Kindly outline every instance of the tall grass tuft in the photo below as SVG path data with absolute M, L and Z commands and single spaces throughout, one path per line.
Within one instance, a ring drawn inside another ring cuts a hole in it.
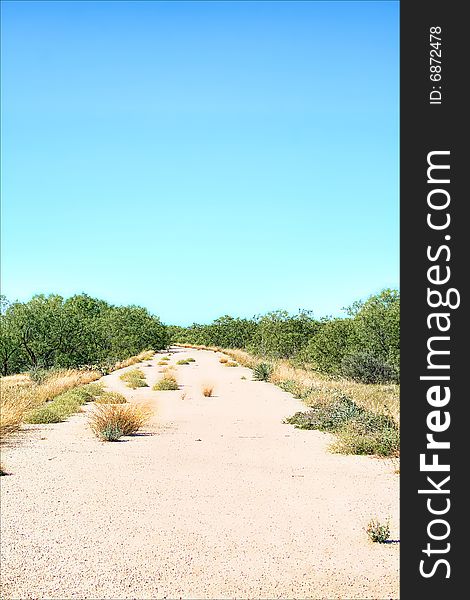
M 148 405 L 140 404 L 129 404 L 102 404 L 94 407 L 89 416 L 89 425 L 95 435 L 103 441 L 115 441 L 120 437 L 134 434 L 144 425 L 148 422 L 152 415 L 152 411 Z

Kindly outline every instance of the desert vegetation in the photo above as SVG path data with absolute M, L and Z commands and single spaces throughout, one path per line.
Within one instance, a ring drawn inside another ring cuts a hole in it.
M 363 301 L 357 301 L 345 310 L 346 318 L 314 318 L 310 311 L 301 311 L 293 316 L 284 311 L 275 311 L 249 320 L 224 316 L 207 325 L 195 324 L 186 328 L 172 326 L 168 328 L 172 342 L 228 349 L 243 349 L 255 356 L 277 360 L 288 359 L 297 366 L 305 366 L 317 372 L 331 376 L 345 378 L 363 383 L 387 384 L 399 382 L 399 317 L 400 299 L 397 290 L 386 290 Z
M 137 368 L 129 371 L 127 371 L 120 376 L 120 379 L 126 383 L 129 388 L 135 389 L 139 387 L 149 387 L 145 380 L 145 376 L 142 370 Z
M 167 391 L 178 390 L 179 388 L 177 381 L 176 376 L 171 370 L 167 370 L 163 375 L 162 379 L 159 380 L 153 387 L 153 391 Z
M 331 446 L 334 452 L 357 454 L 372 454 L 391 457 L 399 455 L 399 293 L 394 290 L 386 290 L 363 301 L 358 301 L 345 310 L 346 317 L 316 319 L 306 310 L 292 316 L 281 310 L 248 320 L 224 316 L 208 325 L 194 324 L 186 329 L 170 327 L 170 337 L 182 345 L 190 345 L 223 351 L 224 355 L 218 361 L 226 366 L 244 365 L 253 370 L 253 380 L 272 382 L 303 401 L 310 409 L 293 415 L 285 421 L 303 429 L 316 429 L 336 434 L 336 442 Z
M 136 306 L 113 306 L 104 301 L 82 294 L 65 299 L 57 295 L 37 295 L 27 302 L 9 302 L 2 296 L 1 313 L 0 369 L 3 376 L 29 371 L 40 371 L 52 368 L 93 368 L 105 373 L 110 372 L 116 363 L 150 349 L 154 351 L 164 348 L 168 344 L 167 330 L 157 317 L 151 314 L 144 308 Z M 147 357 L 154 356 L 151 351 Z
M 0 379 L 1 394 L 0 399 L 0 441 L 20 428 L 23 422 L 34 423 L 43 423 L 60 422 L 81 408 L 84 396 L 88 398 L 84 402 L 94 399 L 98 400 L 104 393 L 102 383 L 93 383 L 103 375 L 99 369 L 62 369 L 58 368 L 44 369 L 36 368 L 22 374 L 7 376 Z M 138 363 L 152 355 L 154 351 L 146 351 L 116 363 L 108 368 L 112 371 Z M 67 392 L 76 391 L 77 393 L 67 395 Z
M 35 372 L 3 377 L 0 382 L 1 388 L 0 411 L 0 439 L 18 430 L 28 414 L 30 419 L 33 414 L 38 418 L 36 411 L 45 406 L 49 408 L 54 399 L 63 397 L 67 392 L 101 378 L 101 372 L 93 370 L 84 371 L 68 369 L 66 370 L 52 370 L 41 373 Z M 46 411 L 45 418 L 57 420 L 63 420 L 57 416 L 64 413 L 63 409 L 59 410 L 60 406 L 68 403 L 67 399 L 57 403 L 52 412 Z M 89 394 L 94 397 L 99 395 L 100 386 L 89 387 Z
M 95 406 L 90 412 L 89 419 L 89 423 L 90 427 L 96 436 L 103 441 L 116 441 L 123 436 L 131 435 L 135 433 L 149 420 L 152 415 L 152 411 L 150 407 L 144 404 L 125 403 L 103 404 Z
M 214 390 L 214 386 L 211 384 L 204 384 L 202 387 L 202 392 L 203 396 L 208 397 L 212 397 Z

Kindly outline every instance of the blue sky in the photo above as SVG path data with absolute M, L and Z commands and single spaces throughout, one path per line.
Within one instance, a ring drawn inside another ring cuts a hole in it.
M 222 314 L 249 316 L 279 308 L 313 310 L 315 315 L 339 314 L 342 307 L 387 287 L 398 287 L 399 2 L 7 2 L 2 2 L 2 292 L 10 299 L 28 299 L 35 293 L 61 293 L 65 297 L 82 291 L 117 304 L 139 303 L 170 323 L 206 322 Z

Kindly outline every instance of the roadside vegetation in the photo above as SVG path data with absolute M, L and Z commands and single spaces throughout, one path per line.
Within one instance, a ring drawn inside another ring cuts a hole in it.
M 21 374 L 3 377 L 0 380 L 1 393 L 0 398 L 0 443 L 7 436 L 19 430 L 23 422 L 34 423 L 43 423 L 60 422 L 75 412 L 80 409 L 85 394 L 89 400 L 98 399 L 103 395 L 103 386 L 99 383 L 91 383 L 101 378 L 102 374 L 100 370 L 86 369 L 53 369 L 32 369 L 28 372 Z M 154 355 L 154 351 L 146 351 L 137 355 L 115 363 L 110 369 L 112 371 L 138 363 Z M 77 394 L 66 394 L 76 390 Z M 69 411 L 73 406 L 75 410 Z
M 113 306 L 104 301 L 82 294 L 65 299 L 57 295 L 37 295 L 27 302 L 10 302 L 1 297 L 1 314 L 0 369 L 3 376 L 30 371 L 42 371 L 55 368 L 100 370 L 103 375 L 109 373 L 118 361 L 123 361 L 146 350 L 156 351 L 165 348 L 168 343 L 167 329 L 156 316 L 152 315 L 144 308 L 136 306 Z
M 201 347 L 223 352 L 218 361 L 227 366 L 239 364 L 253 369 L 253 379 L 273 383 L 302 400 L 309 409 L 294 415 L 285 421 L 303 429 L 315 429 L 336 434 L 332 451 L 349 454 L 368 454 L 391 457 L 399 456 L 399 342 L 399 319 L 400 299 L 397 290 L 386 290 L 363 301 L 358 301 L 345 310 L 346 317 L 316 319 L 307 310 L 292 316 L 281 310 L 249 320 L 224 316 L 208 325 L 194 324 L 187 328 L 169 327 L 171 340 L 182 346 Z

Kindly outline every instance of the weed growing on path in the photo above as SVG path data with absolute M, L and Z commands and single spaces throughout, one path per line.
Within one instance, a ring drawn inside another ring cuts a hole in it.
M 119 437 L 135 433 L 152 417 L 152 411 L 147 405 L 126 403 L 128 404 L 104 404 L 95 406 L 91 412 L 89 418 L 89 425 L 97 437 L 105 441 L 115 441 Z
M 98 404 L 123 404 L 127 402 L 126 397 L 121 394 L 117 392 L 105 392 L 98 398 L 94 401 Z
M 153 388 L 154 391 L 170 391 L 179 389 L 177 381 L 175 375 L 167 370 L 164 374 L 163 378 L 154 385 Z
M 145 381 L 145 376 L 143 372 L 139 369 L 134 369 L 123 373 L 120 377 L 120 379 L 125 382 L 130 388 L 135 389 L 139 387 L 148 387 L 148 385 Z
M 389 539 L 390 535 L 390 530 L 389 521 L 382 523 L 376 519 L 372 519 L 369 523 L 367 527 L 366 531 L 371 541 L 381 543 L 385 543 Z

